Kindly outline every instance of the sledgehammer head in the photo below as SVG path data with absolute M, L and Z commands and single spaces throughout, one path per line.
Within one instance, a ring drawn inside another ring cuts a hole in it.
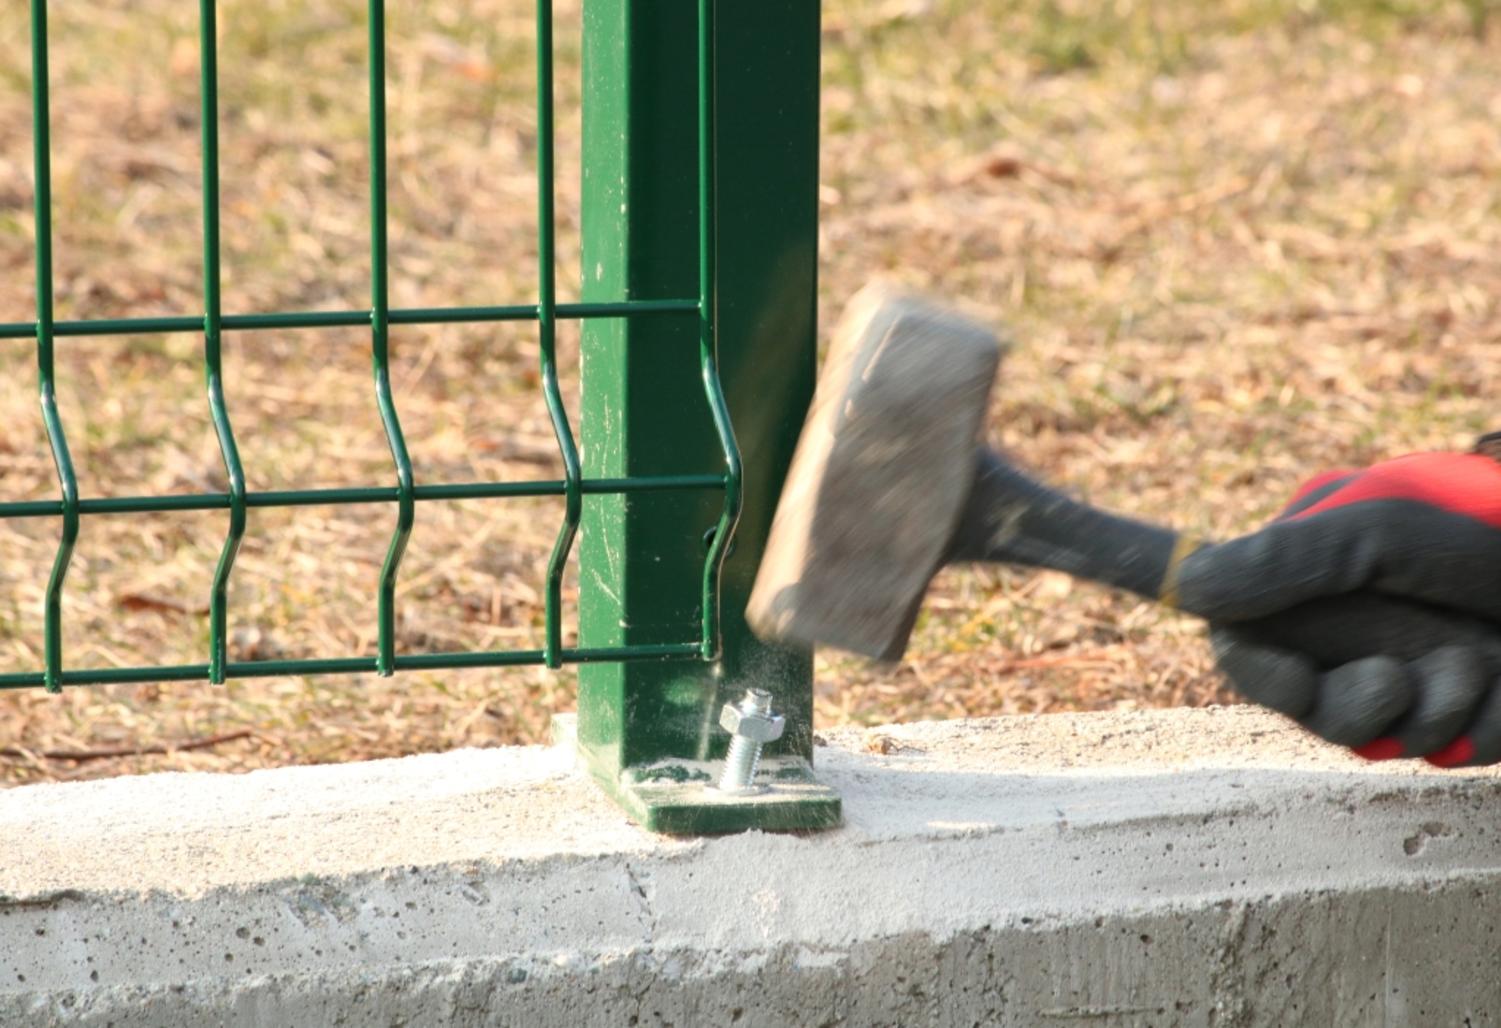
M 837 328 L 779 504 L 747 612 L 751 626 L 763 637 L 808 646 L 825 644 L 883 660 L 895 660 L 905 649 L 926 587 L 943 560 L 975 476 L 978 439 L 1003 347 L 993 332 L 915 297 L 869 286 L 852 300 Z

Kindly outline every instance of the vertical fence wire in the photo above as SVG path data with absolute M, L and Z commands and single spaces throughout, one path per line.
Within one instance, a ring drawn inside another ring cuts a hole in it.
M 704 660 L 716 660 L 720 653 L 720 592 L 723 566 L 742 508 L 742 463 L 717 367 L 716 260 L 714 135 L 715 125 L 714 96 L 714 0 L 698 0 L 698 101 L 699 271 L 700 309 L 699 313 L 701 374 L 711 414 L 724 455 L 726 470 L 724 502 L 705 563 L 702 587 L 702 630 L 701 653 Z
M 582 507 L 581 470 L 579 456 L 558 381 L 556 345 L 556 292 L 555 243 L 553 10 L 551 0 L 537 0 L 537 132 L 539 327 L 541 377 L 546 403 L 563 462 L 565 479 L 565 516 L 548 563 L 545 602 L 545 664 L 552 669 L 562 666 L 562 582 L 570 551 L 578 531 Z
M 206 383 L 212 421 L 228 478 L 231 520 L 212 582 L 210 602 L 210 644 L 209 679 L 212 684 L 224 684 L 227 661 L 227 586 L 247 525 L 246 480 L 225 400 L 222 363 L 222 330 L 218 121 L 218 88 L 216 0 L 200 0 L 200 80 L 203 222 L 204 354 Z
M 385 23 L 384 0 L 368 0 L 369 126 L 371 241 L 371 303 L 372 355 L 377 403 L 397 473 L 398 503 L 397 524 L 381 571 L 378 599 L 378 642 L 377 673 L 388 677 L 395 671 L 395 591 L 398 572 L 415 519 L 414 472 L 392 395 L 389 356 L 389 322 L 386 142 Z
M 62 639 L 61 604 L 63 587 L 79 531 L 79 500 L 77 479 L 57 405 L 54 361 L 51 170 L 50 163 L 50 94 L 46 0 L 31 0 L 31 28 L 35 225 L 35 260 L 37 315 L 36 329 L 40 406 L 60 485 L 62 508 L 62 533 L 46 590 L 44 604 L 45 686 L 49 692 L 59 692 L 62 684 Z

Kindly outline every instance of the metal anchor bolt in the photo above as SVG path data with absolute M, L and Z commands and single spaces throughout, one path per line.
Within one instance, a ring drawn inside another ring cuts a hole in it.
M 770 692 L 759 689 L 749 689 L 738 704 L 726 704 L 721 713 L 720 724 L 732 737 L 718 785 L 719 790 L 726 793 L 747 793 L 755 791 L 754 778 L 764 744 L 779 739 L 785 727 L 785 717 L 772 712 Z

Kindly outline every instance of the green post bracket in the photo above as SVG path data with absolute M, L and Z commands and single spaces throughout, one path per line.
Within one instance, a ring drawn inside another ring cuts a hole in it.
M 580 670 L 576 744 L 580 758 L 603 787 L 646 829 L 677 834 L 827 828 L 840 822 L 840 797 L 812 775 L 812 657 L 758 641 L 744 622 L 744 610 L 814 382 L 816 302 L 819 5 L 805 0 L 762 0 L 756 4 L 707 2 L 714 62 L 711 132 L 712 191 L 699 186 L 699 20 L 692 5 L 654 0 L 585 0 L 584 13 L 583 299 L 590 300 L 688 295 L 699 291 L 701 204 L 711 204 L 714 272 L 704 307 L 715 316 L 719 373 L 743 461 L 743 509 L 722 577 L 719 660 L 585 664 Z M 724 471 L 726 458 L 705 400 L 697 318 L 664 314 L 588 321 L 583 325 L 581 442 L 586 478 Z M 585 497 L 581 542 L 581 647 L 670 644 L 695 633 L 702 619 L 700 579 L 725 498 L 722 493 L 645 492 Z M 718 724 L 720 708 L 752 686 L 769 690 L 786 721 L 784 737 L 767 747 L 758 781 L 767 788 L 752 796 L 723 795 L 712 787 L 729 738 Z

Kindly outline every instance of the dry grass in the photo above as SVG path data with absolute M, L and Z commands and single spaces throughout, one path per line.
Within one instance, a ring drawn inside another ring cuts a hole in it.
M 1248 528 L 1265 518 L 1307 470 L 1422 447 L 1463 445 L 1495 417 L 1480 388 L 1483 356 L 1501 326 L 1501 69 L 1485 3 L 1433 6 L 1378 0 L 1090 3 L 1049 0 L 825 3 L 824 322 L 867 276 L 882 272 L 966 301 L 1018 334 L 993 423 L 997 440 L 1052 479 L 1105 504 L 1212 535 Z M 522 671 L 71 690 L 0 695 L 0 777 L 15 781 L 172 768 L 238 769 L 540 738 L 551 711 L 571 705 L 571 676 Z M 98 0 L 53 7 L 58 316 L 66 318 L 189 312 L 199 308 L 196 30 L 190 5 Z M 368 303 L 361 5 L 234 0 L 221 5 L 226 311 L 355 307 Z M 531 6 L 523 0 L 391 4 L 392 303 L 404 306 L 515 302 L 534 291 Z M 942 577 L 907 663 L 892 674 L 829 658 L 819 671 L 819 722 L 1210 702 L 1224 697 L 1193 623 L 1061 577 L 981 569 Z M 224 488 L 203 397 L 198 339 L 181 336 L 62 342 L 62 401 L 86 495 Z M 229 341 L 230 402 L 253 488 L 388 483 L 389 462 L 372 398 L 363 332 L 238 334 Z M 554 477 L 557 463 L 538 391 L 530 328 L 397 329 L 398 400 L 422 481 Z M 231 596 L 238 657 L 372 652 L 374 582 L 394 516 L 381 507 L 255 512 Z M 202 660 L 207 589 L 225 522 L 219 513 L 88 520 L 69 585 L 69 659 L 74 665 Z M 424 504 L 403 579 L 401 645 L 409 651 L 537 645 L 541 566 L 561 511 L 556 503 Z M 0 20 L 0 269 L 0 321 L 30 318 L 32 233 L 25 19 Z M 39 667 L 40 599 L 56 524 L 0 521 L 0 669 Z M 0 498 L 47 497 L 56 491 L 35 406 L 31 349 L 0 342 Z M 561 287 L 577 283 L 577 4 L 559 3 Z M 247 730 L 252 733 L 197 750 L 72 761 L 45 753 L 139 749 Z

